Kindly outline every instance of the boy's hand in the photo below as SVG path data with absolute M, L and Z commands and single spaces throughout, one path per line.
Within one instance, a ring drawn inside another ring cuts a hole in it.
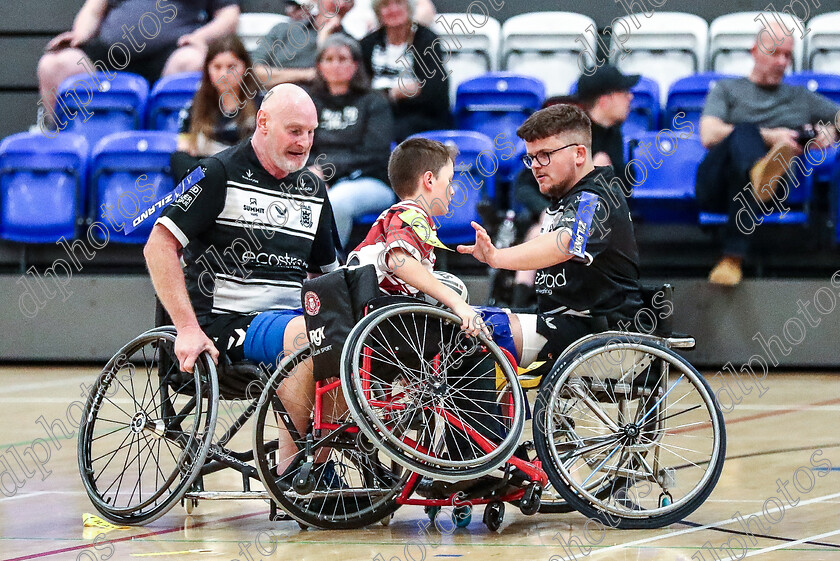
M 497 249 L 493 244 L 485 229 L 480 225 L 474 221 L 470 223 L 476 231 L 476 244 L 467 246 L 465 245 L 458 245 L 456 250 L 460 253 L 473 255 L 476 259 L 493 267 Z
M 452 310 L 462 319 L 461 329 L 471 336 L 477 336 L 482 332 L 487 338 L 491 338 L 492 336 L 483 319 L 480 313 L 473 308 L 461 300 Z

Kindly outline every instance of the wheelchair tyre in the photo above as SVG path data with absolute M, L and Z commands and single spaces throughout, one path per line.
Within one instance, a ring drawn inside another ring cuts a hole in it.
M 537 452 L 553 486 L 571 506 L 585 515 L 612 527 L 632 529 L 658 528 L 683 519 L 699 507 L 713 490 L 722 471 L 726 442 L 724 422 L 709 385 L 689 363 L 665 346 L 629 335 L 611 336 L 607 339 L 594 340 L 559 361 L 542 385 L 535 409 L 533 427 Z M 674 499 L 666 505 L 657 498 L 665 492 Z
M 453 481 L 475 478 L 492 472 L 513 455 L 524 426 L 524 397 L 512 366 L 498 346 L 485 336 L 466 338 L 460 328 L 461 319 L 451 312 L 430 306 L 399 304 L 381 308 L 367 315 L 352 331 L 343 350 L 341 380 L 348 407 L 364 435 L 389 457 L 409 470 L 434 479 Z M 494 369 L 493 377 L 503 376 L 505 384 L 512 388 L 511 405 L 490 416 L 483 408 L 498 407 L 498 384 L 488 378 L 489 367 Z M 497 442 L 488 439 L 493 435 Z
M 358 433 L 352 420 L 342 424 L 343 428 L 332 431 L 313 431 L 311 421 L 308 434 L 302 434 L 297 442 L 297 451 L 283 475 L 278 476 L 278 433 L 286 427 L 281 417 L 284 410 L 276 393 L 280 385 L 302 362 L 311 356 L 311 348 L 307 346 L 285 360 L 272 376 L 263 392 L 255 414 L 254 445 L 258 475 L 271 496 L 284 511 L 303 525 L 329 529 L 346 529 L 363 527 L 389 518 L 399 508 L 395 498 L 403 491 L 410 473 L 381 455 L 376 449 L 361 449 L 358 445 Z M 313 457 L 328 455 L 322 465 L 333 461 L 333 477 L 327 482 L 324 469 L 313 468 L 309 475 L 315 488 L 303 494 L 295 489 L 293 481 L 306 461 L 305 448 L 307 437 L 311 437 L 311 450 Z
M 219 392 L 215 366 L 207 354 L 200 355 L 192 374 L 180 372 L 174 352 L 175 331 L 169 327 L 147 331 L 124 346 L 107 364 L 97 379 L 87 400 L 78 436 L 78 459 L 81 477 L 88 495 L 96 509 L 107 519 L 117 524 L 144 524 L 157 519 L 181 499 L 198 475 L 211 444 L 216 422 Z

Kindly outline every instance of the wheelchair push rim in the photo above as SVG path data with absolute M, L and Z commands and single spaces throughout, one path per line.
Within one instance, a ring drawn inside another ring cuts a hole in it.
M 541 431 L 537 446 L 549 476 L 560 494 L 581 512 L 620 528 L 647 528 L 663 526 L 683 518 L 698 508 L 713 489 L 720 475 L 725 454 L 725 430 L 722 415 L 705 380 L 689 363 L 668 349 L 649 342 L 640 343 L 626 336 L 587 345 L 566 360 L 551 374 L 540 395 L 534 417 L 534 432 Z
M 345 412 L 344 419 L 335 423 L 320 423 L 326 429 L 315 431 L 311 421 L 306 433 L 298 435 L 298 451 L 287 459 L 279 458 L 277 436 L 286 426 L 282 419 L 285 411 L 276 393 L 279 386 L 312 351 L 307 346 L 285 360 L 275 372 L 263 392 L 255 415 L 254 436 L 254 448 L 259 476 L 269 493 L 285 512 L 302 523 L 326 529 L 345 529 L 362 527 L 388 518 L 399 507 L 395 498 L 402 492 L 410 473 L 400 467 L 385 461 L 373 446 L 360 446 L 358 430 Z M 311 489 L 296 489 L 293 482 L 303 469 L 310 469 Z M 278 476 L 277 463 L 291 459 L 291 465 L 282 476 Z M 311 458 L 307 458 L 304 452 L 307 438 L 311 438 Z M 304 466 L 309 459 L 320 463 L 313 466 Z M 332 391 L 341 392 L 337 383 Z
M 514 453 L 524 426 L 524 397 L 509 361 L 498 347 L 484 335 L 466 339 L 460 329 L 461 319 L 453 313 L 427 305 L 395 305 L 377 310 L 365 317 L 352 332 L 343 351 L 341 381 L 348 407 L 360 429 L 370 441 L 396 462 L 421 475 L 448 481 L 456 481 L 488 474 L 503 464 Z M 508 413 L 489 428 L 478 410 L 462 406 L 465 401 L 497 405 L 497 396 L 483 393 L 469 386 L 488 380 L 479 370 L 488 366 L 491 360 L 496 371 L 491 384 L 495 393 L 495 377 L 501 376 L 512 388 L 512 398 Z M 386 333 L 397 340 L 392 343 L 387 340 Z M 487 434 L 496 436 L 497 442 L 492 442 Z M 379 371 L 391 371 L 387 375 L 379 376 Z M 487 359 L 488 364 L 477 366 Z
M 174 351 L 175 333 L 167 329 L 153 329 L 137 337 L 122 348 L 108 363 L 96 381 L 86 403 L 78 439 L 78 460 L 81 477 L 88 495 L 97 510 L 110 520 L 119 523 L 138 524 L 151 522 L 163 514 L 182 497 L 196 477 L 206 457 L 215 428 L 217 412 L 218 386 L 214 365 L 206 354 L 201 355 L 192 374 L 180 373 Z

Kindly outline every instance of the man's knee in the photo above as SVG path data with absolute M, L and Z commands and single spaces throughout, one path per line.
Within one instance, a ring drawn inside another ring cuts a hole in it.
M 192 46 L 186 46 L 177 49 L 168 58 L 163 71 L 163 75 L 167 75 L 184 72 L 194 72 L 201 71 L 205 54 L 205 50 Z
M 86 56 L 84 52 L 78 49 L 73 48 L 69 48 L 58 51 L 45 53 L 38 62 L 37 71 L 38 78 L 42 81 L 47 80 L 53 81 L 60 80 L 75 74 L 85 72 L 84 67 L 78 62 L 85 60 Z

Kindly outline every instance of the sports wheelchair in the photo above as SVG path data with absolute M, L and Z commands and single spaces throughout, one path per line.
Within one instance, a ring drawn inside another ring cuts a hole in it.
M 652 334 L 611 331 L 581 338 L 566 349 L 554 364 L 545 364 L 529 372 L 519 372 L 512 356 L 484 335 L 468 338 L 460 329 L 461 319 L 448 311 L 416 301 L 387 299 L 369 303 L 367 313 L 350 333 L 343 347 L 338 378 L 317 383 L 312 417 L 306 432 L 295 429 L 276 393 L 279 386 L 314 353 L 308 346 L 282 362 L 267 384 L 255 414 L 254 455 L 260 477 L 272 498 L 300 524 L 328 528 L 354 528 L 389 519 L 400 505 L 422 505 L 432 520 L 444 505 L 453 507 L 457 526 L 469 524 L 473 505 L 485 504 L 483 522 L 493 531 L 503 522 L 505 503 L 517 505 L 524 514 L 577 511 L 611 526 L 621 528 L 655 528 L 683 519 L 703 503 L 719 479 L 725 455 L 725 431 L 722 414 L 706 381 L 674 348 L 692 348 L 693 338 L 673 335 L 666 321 Z M 277 454 L 277 434 L 288 429 L 295 442 L 295 451 L 284 458 Z M 662 287 L 669 299 L 671 287 Z
M 577 511 L 618 528 L 656 528 L 684 518 L 702 504 L 717 483 L 725 455 L 725 433 L 722 415 L 704 378 L 671 348 L 692 348 L 693 338 L 674 336 L 664 322 L 655 334 L 610 332 L 585 337 L 570 345 L 555 363 L 519 373 L 512 356 L 484 335 L 468 338 L 460 329 L 460 319 L 450 312 L 413 299 L 387 298 L 373 300 L 344 343 L 338 378 L 317 382 L 311 419 L 305 430 L 297 430 L 276 392 L 279 386 L 314 353 L 310 345 L 285 358 L 270 376 L 254 364 L 220 363 L 219 372 L 206 353 L 200 357 L 192 374 L 180 372 L 174 352 L 174 328 L 157 327 L 128 342 L 106 365 L 88 396 L 79 435 L 78 456 L 81 476 L 92 503 L 110 521 L 125 524 L 151 523 L 182 499 L 190 513 L 199 499 L 254 498 L 270 500 L 272 519 L 277 520 L 277 506 L 304 526 L 352 528 L 388 521 L 400 505 L 422 505 L 432 520 L 444 505 L 454 507 L 458 526 L 469 524 L 473 505 L 485 504 L 484 524 L 497 530 L 503 522 L 505 503 L 514 504 L 525 514 Z M 228 466 L 242 473 L 242 492 L 212 492 L 203 490 L 203 477 Z M 220 398 L 244 399 L 244 409 L 218 439 L 214 439 L 219 419 Z M 228 444 L 250 417 L 254 417 L 252 449 L 242 453 L 229 449 Z M 281 458 L 278 436 L 287 430 L 294 440 L 295 452 Z M 266 491 L 251 491 L 251 481 L 261 480 Z M 256 381 L 243 391 L 237 377 Z
M 78 463 L 84 486 L 94 506 L 106 519 L 118 524 L 145 524 L 155 520 L 180 501 L 190 515 L 201 499 L 260 499 L 269 501 L 271 520 L 289 519 L 277 510 L 266 490 L 251 490 L 252 481 L 261 486 L 254 462 L 253 450 L 238 452 L 229 448 L 231 441 L 256 411 L 263 388 L 271 373 L 251 362 L 232 363 L 224 356 L 217 367 L 206 353 L 199 356 L 192 374 L 180 371 L 174 351 L 176 332 L 173 326 L 162 326 L 147 331 L 129 342 L 110 359 L 98 377 L 87 399 L 78 439 Z M 242 475 L 242 491 L 205 491 L 203 477 L 230 467 Z M 167 323 L 168 319 L 158 302 L 156 324 Z M 222 433 L 217 439 L 217 429 Z

